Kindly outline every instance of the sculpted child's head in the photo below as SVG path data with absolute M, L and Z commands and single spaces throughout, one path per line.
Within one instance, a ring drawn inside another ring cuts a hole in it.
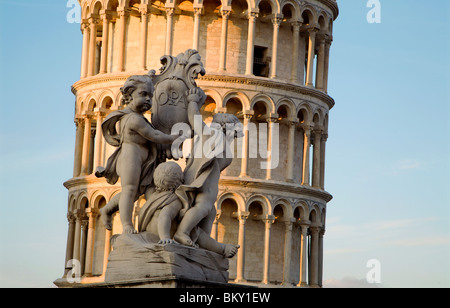
M 174 162 L 167 162 L 157 165 L 159 166 L 155 169 L 154 176 L 154 181 L 157 191 L 172 191 L 176 190 L 179 186 L 183 184 L 184 175 L 182 170 L 180 166 Z
M 152 100 L 154 89 L 153 83 L 151 77 L 147 75 L 136 75 L 128 78 L 123 87 L 120 89 L 122 93 L 122 105 L 129 105 L 129 107 L 135 111 L 143 113 L 151 109 L 152 105 Z

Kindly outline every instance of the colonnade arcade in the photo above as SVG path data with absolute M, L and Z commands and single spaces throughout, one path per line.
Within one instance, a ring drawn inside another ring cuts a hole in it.
M 294 200 L 287 198 L 255 194 L 247 195 L 235 191 L 231 192 L 222 191 L 216 204 L 217 212 L 211 236 L 221 242 L 230 243 L 238 243 L 241 247 L 236 258 L 230 259 L 230 279 L 239 282 L 309 286 L 313 287 L 322 285 L 323 254 L 323 236 L 325 232 L 325 205 L 305 200 Z M 109 243 L 112 234 L 120 233 L 121 230 L 107 231 L 99 220 L 99 209 L 119 191 L 116 186 L 115 190 L 94 189 L 70 195 L 68 220 L 69 224 L 66 257 L 66 274 L 71 268 L 69 260 L 75 259 L 81 262 L 81 273 L 87 281 L 104 276 L 110 249 Z M 140 207 L 136 206 L 134 217 L 135 225 Z M 258 259 L 262 262 L 253 262 Z
M 272 149 L 275 131 L 273 125 L 278 124 L 279 146 L 287 143 L 287 149 L 279 149 L 278 165 L 272 169 L 262 170 L 257 164 L 261 162 L 261 157 L 252 158 L 250 152 L 252 148 L 252 140 L 258 136 L 251 136 L 247 128 L 240 149 L 235 145 L 235 158 L 231 166 L 225 170 L 224 175 L 254 178 L 294 183 L 313 187 L 321 190 L 325 190 L 325 151 L 328 134 L 328 111 L 312 103 L 284 98 L 277 102 L 269 95 L 257 95 L 250 100 L 244 92 L 229 91 L 223 98 L 216 90 L 206 88 L 207 99 L 201 111 L 205 122 L 215 113 L 225 112 L 235 114 L 246 128 L 252 124 L 266 123 L 267 132 L 258 132 L 258 134 L 266 133 L 267 147 Z M 105 143 L 101 130 L 101 124 L 106 116 L 112 111 L 124 107 L 117 104 L 120 100 L 120 94 L 113 95 L 111 90 L 101 91 L 98 97 L 91 93 L 85 99 L 81 98 L 77 104 L 75 157 L 73 177 L 92 175 L 98 166 L 104 166 L 108 158 L 115 149 Z
M 332 29 L 333 21 L 337 14 L 337 5 L 335 11 L 295 0 L 280 1 L 276 0 L 247 1 L 243 0 L 229 0 L 181 1 L 169 0 L 165 2 L 145 0 L 82 0 L 82 24 L 83 42 L 81 72 L 81 78 L 110 73 L 148 69 L 150 60 L 158 60 L 162 54 L 175 55 L 189 48 L 198 49 L 205 62 L 208 72 L 229 73 L 280 79 L 296 84 L 303 85 L 327 92 L 329 57 L 329 52 L 332 40 Z M 202 18 L 212 15 L 222 20 L 220 29 L 215 29 L 216 33 L 210 33 L 202 23 Z M 180 16 L 191 17 L 192 38 L 177 37 L 178 27 L 188 27 L 181 21 Z M 141 29 L 132 29 L 139 32 L 139 38 L 133 42 L 130 33 L 131 19 L 137 19 Z M 150 32 L 152 23 L 157 23 L 161 18 L 165 18 L 165 29 L 159 27 Z M 246 19 L 246 33 L 235 33 L 233 25 L 241 26 Z M 335 4 L 335 0 L 313 0 L 319 4 Z M 212 44 L 207 48 L 206 42 L 214 41 L 217 36 L 217 47 Z M 130 56 L 130 46 L 139 51 Z M 236 40 L 247 45 L 235 47 Z M 158 51 L 157 56 L 151 54 Z

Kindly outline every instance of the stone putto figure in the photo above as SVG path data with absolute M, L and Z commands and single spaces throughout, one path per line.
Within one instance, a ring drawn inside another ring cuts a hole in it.
M 243 128 L 236 116 L 229 114 L 216 114 L 210 127 L 204 123 L 199 110 L 206 100 L 206 94 L 196 85 L 195 78 L 205 73 L 200 56 L 196 50 L 188 50 L 176 57 L 166 56 L 161 58 L 162 67 L 158 76 L 153 70 L 147 76 L 131 76 L 121 89 L 125 108 L 111 113 L 101 125 L 106 142 L 118 148 L 108 160 L 106 167 L 97 169 L 96 176 L 105 177 L 110 184 L 115 184 L 120 177 L 122 189 L 101 211 L 102 220 L 108 230 L 112 230 L 112 215 L 119 210 L 124 234 L 112 238 L 113 251 L 110 256 L 106 278 L 110 280 L 122 279 L 131 273 L 122 268 L 123 255 L 135 250 L 140 257 L 133 257 L 136 266 L 143 266 L 136 260 L 160 257 L 161 249 L 172 254 L 185 256 L 187 249 L 194 249 L 198 255 L 198 262 L 192 262 L 195 258 L 190 255 L 181 275 L 198 273 L 198 269 L 194 270 L 190 267 L 199 267 L 204 274 L 201 279 L 227 281 L 227 266 L 220 258 L 232 258 L 238 251 L 239 245 L 219 243 L 209 235 L 216 215 L 215 203 L 217 198 L 220 173 L 231 164 L 230 149 L 233 139 L 243 137 Z M 179 157 L 180 147 L 187 138 L 191 141 L 184 171 L 176 162 L 166 160 Z M 144 193 L 146 202 L 139 211 L 138 232 L 134 229 L 132 221 L 133 205 Z M 146 275 L 159 275 L 160 268 L 154 264 Z M 151 123 L 143 116 L 151 108 Z M 179 273 L 179 266 L 168 271 L 173 275 Z M 212 260 L 210 265 L 205 265 L 205 255 Z M 135 276 L 143 275 L 141 271 L 136 271 Z M 203 256 L 202 250 L 210 252 Z M 167 265 L 162 272 L 167 271 Z

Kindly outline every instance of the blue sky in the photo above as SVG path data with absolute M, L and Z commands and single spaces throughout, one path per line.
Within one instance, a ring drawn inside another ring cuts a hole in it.
M 381 0 L 381 24 L 369 24 L 366 19 L 368 11 L 365 0 L 340 0 L 340 17 L 334 24 L 334 40 L 331 51 L 329 93 L 337 102 L 330 113 L 329 138 L 327 143 L 326 188 L 334 197 L 328 207 L 324 257 L 324 279 L 329 286 L 374 286 L 366 283 L 367 260 L 378 259 L 381 266 L 381 287 L 450 287 L 450 157 L 450 121 L 450 62 L 449 58 L 450 2 L 446 0 L 434 0 L 432 6 L 420 0 Z M 52 287 L 52 282 L 63 274 L 67 231 L 66 211 L 68 194 L 62 183 L 72 176 L 75 128 L 73 123 L 74 99 L 69 87 L 80 78 L 81 34 L 78 24 L 67 23 L 66 1 L 42 0 L 0 0 L 0 283 L 0 287 Z

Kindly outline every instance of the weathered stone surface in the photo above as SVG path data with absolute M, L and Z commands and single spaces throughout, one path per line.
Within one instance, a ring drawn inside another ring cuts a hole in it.
M 175 277 L 181 279 L 193 279 L 201 281 L 214 282 L 220 282 L 224 283 L 228 282 L 228 260 L 222 256 L 213 252 L 202 249 L 189 247 L 177 244 L 169 244 L 163 245 L 157 244 L 153 235 L 145 233 L 140 234 L 120 235 L 113 237 L 112 242 L 113 251 L 110 254 L 105 278 L 105 282 L 115 282 L 148 278 L 167 277 Z

